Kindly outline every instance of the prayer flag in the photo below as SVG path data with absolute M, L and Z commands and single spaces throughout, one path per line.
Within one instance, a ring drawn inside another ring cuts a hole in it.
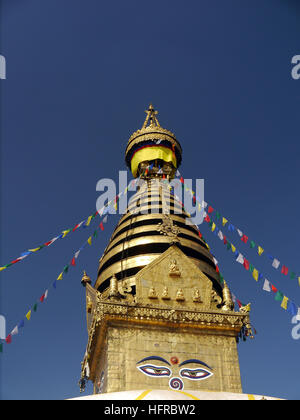
M 249 261 L 245 259 L 244 260 L 244 268 L 247 270 L 249 270 L 250 265 L 249 267 Z
M 222 225 L 225 226 L 228 221 L 227 219 L 223 217 L 222 220 Z
M 87 241 L 89 244 L 90 246 L 92 243 L 92 237 L 89 237 Z
M 290 271 L 287 269 L 289 268 L 283 265 L 282 268 L 282 269 L 281 273 L 285 275 L 288 275 L 288 271 Z
M 27 320 L 29 321 L 31 318 L 31 309 L 26 315 Z
M 246 245 L 248 241 L 248 237 L 245 235 L 243 235 L 241 239 L 243 243 L 244 242 Z
M 282 301 L 281 306 L 283 309 L 287 310 L 288 301 L 289 301 L 288 297 L 284 296 Z
M 260 257 L 264 251 L 264 249 L 262 247 L 258 246 L 258 253 Z
M 274 259 L 272 265 L 275 269 L 278 269 L 280 265 L 280 261 L 275 258 Z
M 257 269 L 254 268 L 253 273 L 254 274 L 252 274 L 254 279 L 257 281 L 258 281 L 258 274 L 259 274 Z
M 271 292 L 270 282 L 266 279 L 265 278 L 264 287 L 263 285 L 263 290 L 267 292 Z

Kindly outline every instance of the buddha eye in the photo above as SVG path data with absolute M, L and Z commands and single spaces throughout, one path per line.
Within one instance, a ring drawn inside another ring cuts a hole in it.
M 185 378 L 193 380 L 201 380 L 206 379 L 214 374 L 210 372 L 205 369 L 200 368 L 196 369 L 189 369 L 185 368 L 180 370 L 180 376 L 183 378 Z
M 150 376 L 162 377 L 164 376 L 168 377 L 171 376 L 171 372 L 168 368 L 159 366 L 152 365 L 148 364 L 150 365 L 144 365 L 136 367 L 143 373 Z

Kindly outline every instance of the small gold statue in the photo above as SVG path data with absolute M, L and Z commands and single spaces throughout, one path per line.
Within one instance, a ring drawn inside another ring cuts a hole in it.
M 154 287 L 151 287 L 149 290 L 148 298 L 151 299 L 157 299 L 158 297 L 156 291 Z
M 174 259 L 170 262 L 169 275 L 171 277 L 180 277 L 181 275 L 180 269 L 179 268 L 175 259 Z
M 185 297 L 184 296 L 183 291 L 180 287 L 180 289 L 178 289 L 176 296 L 176 301 L 185 301 Z
M 162 294 L 162 299 L 165 300 L 170 300 L 169 291 L 168 292 L 168 287 L 165 287 Z
M 201 303 L 202 302 L 199 289 L 197 287 L 194 291 L 193 302 Z

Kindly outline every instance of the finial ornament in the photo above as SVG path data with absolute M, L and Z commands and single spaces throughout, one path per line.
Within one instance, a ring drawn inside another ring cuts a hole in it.
M 147 116 L 143 125 L 142 129 L 146 129 L 148 122 L 150 127 L 157 126 L 155 127 L 160 127 L 160 125 L 156 116 L 158 113 L 158 111 L 156 111 L 151 103 L 150 104 L 148 110 L 145 110 Z
M 87 274 L 85 270 L 83 272 L 83 276 L 81 282 L 82 286 L 85 287 L 86 287 L 86 284 L 91 284 L 91 280 L 89 276 Z
M 223 293 L 223 305 L 222 310 L 225 311 L 233 311 L 234 307 L 234 304 L 232 298 L 231 293 L 227 284 L 225 280 L 224 282 Z

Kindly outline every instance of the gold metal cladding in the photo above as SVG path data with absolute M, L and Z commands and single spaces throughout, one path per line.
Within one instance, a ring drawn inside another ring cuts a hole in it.
M 154 214 L 139 215 L 141 214 L 135 216 L 133 215 L 128 215 L 128 217 L 123 217 L 120 221 L 111 238 L 113 240 L 117 235 L 119 231 L 126 227 L 130 226 L 134 223 L 151 220 L 156 219 L 161 219 L 162 221 L 162 214 L 156 213 L 152 213 Z M 184 225 L 185 221 L 182 217 L 175 215 L 171 214 L 171 219 L 172 217 L 173 222 L 178 222 Z M 201 240 L 199 237 L 198 230 L 192 225 L 185 225 L 193 229 L 196 237 Z M 193 233 L 191 230 L 187 229 L 192 237 Z M 153 225 L 156 225 L 156 222 L 153 222 Z M 180 228 L 184 229 L 184 228 L 180 226 Z M 146 226 L 150 226 L 152 225 L 148 225 Z M 151 230 L 150 227 L 149 230 Z
M 94 287 L 98 289 L 102 283 L 103 283 L 113 275 L 132 268 L 142 268 L 149 264 L 162 254 L 160 252 L 155 254 L 141 255 L 127 258 L 121 262 L 121 261 L 114 263 L 105 269 L 99 276 Z M 215 270 L 206 263 L 200 260 L 190 257 L 188 257 L 192 262 L 206 274 L 212 277 L 216 282 L 220 284 L 219 277 Z
M 155 232 L 155 224 L 151 225 L 141 226 L 135 228 L 129 229 L 122 233 L 117 235 L 109 244 L 106 249 L 104 254 L 104 258 L 109 251 L 115 246 L 115 244 L 121 241 L 127 242 L 127 240 L 132 235 L 144 233 Z M 200 252 L 212 261 L 213 259 L 207 248 L 205 248 L 198 242 L 197 242 L 200 238 L 192 233 L 188 230 L 180 227 L 181 233 L 187 235 L 190 239 L 180 237 L 180 241 L 183 245 L 189 243 L 191 248 L 194 248 L 195 250 Z M 154 238 L 155 234 L 148 237 Z M 159 238 L 161 236 L 155 235 Z M 155 242 L 155 240 L 152 241 Z
M 170 243 L 170 239 L 166 236 L 161 235 L 145 236 L 137 238 L 132 239 L 124 242 L 106 251 L 107 252 L 101 261 L 101 264 L 99 265 L 99 269 L 111 258 L 115 255 L 131 248 L 143 245 L 152 244 L 155 248 L 155 244 L 161 243 L 168 244 Z M 202 251 L 202 247 L 187 239 L 183 238 L 179 238 L 182 245 L 188 248 L 190 248 L 198 252 L 203 255 L 206 254 Z M 207 254 L 207 258 L 209 258 L 213 263 L 212 257 Z M 120 237 L 117 238 L 120 239 Z

